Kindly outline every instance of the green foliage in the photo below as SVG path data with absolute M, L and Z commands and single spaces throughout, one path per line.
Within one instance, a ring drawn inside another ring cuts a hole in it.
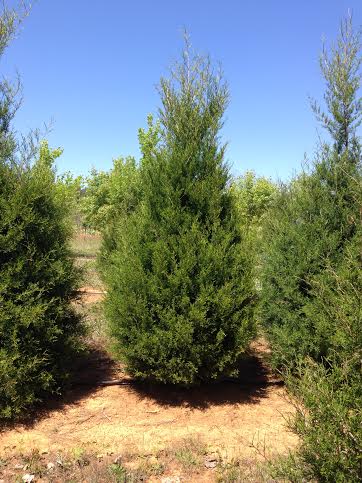
M 247 231 L 249 238 L 249 250 L 250 255 L 254 260 L 255 268 L 256 286 L 260 288 L 259 276 L 258 272 L 261 264 L 262 231 L 263 219 L 268 216 L 269 210 L 273 203 L 277 195 L 278 190 L 277 185 L 272 183 L 272 181 L 264 177 L 257 177 L 253 171 L 248 171 L 243 175 L 234 179 L 230 187 L 231 193 L 234 196 L 236 205 L 240 217 L 241 229 L 246 233 Z
M 345 247 L 342 259 L 337 268 L 329 266 L 323 276 L 315 281 L 313 288 L 316 298 L 316 316 L 325 323 L 334 327 L 332 344 L 334 349 L 329 358 L 327 367 L 308 363 L 299 370 L 299 381 L 289 377 L 290 389 L 301 402 L 298 408 L 294 429 L 303 439 L 300 455 L 320 481 L 358 481 L 361 475 L 362 465 L 362 365 L 362 261 L 361 254 L 362 222 L 361 215 L 351 220 L 355 227 L 355 235 Z M 362 205 L 361 182 L 355 192 L 360 208 Z
M 362 432 L 361 428 L 362 386 L 362 255 L 361 250 L 362 228 L 362 189 L 361 146 L 356 130 L 362 115 L 362 105 L 357 96 L 360 80 L 361 59 L 358 38 L 354 35 L 350 21 L 342 25 L 342 34 L 330 60 L 324 51 L 323 72 L 327 81 L 326 103 L 330 113 L 326 115 L 317 110 L 318 117 L 333 137 L 333 147 L 322 146 L 311 172 L 302 174 L 287 187 L 282 187 L 272 213 L 265 223 L 261 315 L 273 347 L 273 359 L 275 366 L 283 368 L 289 390 L 294 395 L 297 412 L 292 427 L 301 438 L 301 445 L 297 453 L 280 467 L 278 476 L 284 476 L 293 481 L 314 480 L 325 482 L 359 481 L 362 473 Z
M 309 356 L 318 361 L 328 356 L 335 348 L 336 333 L 339 328 L 334 320 L 324 320 L 319 314 L 318 295 L 315 291 L 316 284 L 324 283 L 329 268 L 335 269 L 342 262 L 345 248 L 355 235 L 356 225 L 353 220 L 358 219 L 360 211 L 360 201 L 357 195 L 361 190 L 361 152 L 358 138 L 353 135 L 353 124 L 360 114 L 358 111 L 350 120 L 342 146 L 337 138 L 333 147 L 323 146 L 320 151 L 311 171 L 303 173 L 288 186 L 282 187 L 271 216 L 266 220 L 264 234 L 261 317 L 274 347 L 273 358 L 276 366 L 293 365 L 299 357 Z M 331 115 L 335 123 L 343 127 L 345 122 L 332 111 Z M 350 82 L 355 86 L 360 77 L 356 75 Z M 340 75 L 345 75 L 342 65 Z M 338 58 L 338 51 L 333 55 Z M 361 112 L 362 104 L 358 104 Z M 327 85 L 331 89 L 329 81 Z
M 34 137 L 24 138 L 19 142 L 11 128 L 11 122 L 19 105 L 17 98 L 18 84 L 14 86 L 3 80 L 0 84 L 0 418 L 8 418 L 18 415 L 35 402 L 40 400 L 45 393 L 57 391 L 65 377 L 67 361 L 77 346 L 77 337 L 81 331 L 81 325 L 70 303 L 74 297 L 78 282 L 78 273 L 72 264 L 67 245 L 70 237 L 67 209 L 62 192 L 53 172 L 53 162 L 61 154 L 60 150 L 50 150 L 45 142 L 40 145 L 37 161 L 31 165 L 28 161 L 33 153 Z M 20 16 L 15 12 L 5 10 L 0 17 L 0 55 L 14 33 L 15 28 Z
M 319 318 L 337 329 L 333 333 L 333 345 L 335 349 L 330 355 L 326 364 L 318 364 L 309 359 L 298 364 L 296 374 L 287 371 L 286 380 L 289 391 L 293 396 L 296 409 L 296 417 L 292 422 L 292 428 L 301 438 L 301 445 L 297 453 L 288 463 L 278 467 L 276 476 L 287 477 L 293 481 L 308 480 L 314 478 L 322 482 L 359 481 L 362 467 L 362 373 L 361 369 L 362 353 L 362 264 L 361 255 L 362 219 L 356 219 L 356 234 L 352 242 L 345 249 L 341 264 L 337 269 L 329 267 L 323 277 L 316 281 L 314 288 L 318 309 L 317 313 Z M 294 478 L 297 469 L 300 478 Z
M 254 295 L 252 270 L 253 264 L 248 252 L 248 242 L 241 229 L 233 197 L 228 188 L 229 177 L 228 170 L 223 160 L 225 147 L 220 145 L 218 136 L 228 99 L 227 87 L 211 67 L 209 59 L 193 55 L 186 48 L 181 63 L 177 64 L 169 79 L 161 79 L 160 90 L 162 105 L 159 114 L 159 125 L 149 118 L 147 131 L 140 131 L 140 142 L 143 156 L 139 170 L 141 197 L 137 207 L 112 225 L 106 234 L 102 254 L 103 273 L 107 288 L 106 311 L 117 345 L 117 349 L 132 374 L 140 378 L 148 378 L 167 383 L 188 385 L 216 377 L 231 366 L 246 348 L 255 331 L 253 317 Z
M 344 246 L 353 238 L 356 228 L 351 220 L 358 218 L 360 207 L 353 194 L 351 181 L 346 185 L 346 172 L 351 179 L 361 180 L 361 176 L 347 161 L 343 162 L 336 154 L 325 150 L 321 162 L 316 164 L 314 173 L 300 175 L 290 186 L 282 188 L 271 215 L 265 222 L 263 236 L 263 244 L 262 295 L 260 311 L 262 320 L 273 346 L 273 359 L 276 366 L 291 365 L 300 357 L 308 356 L 320 361 L 334 348 L 335 333 L 338 327 L 333 321 L 326 321 L 319 315 L 318 296 L 315 292 L 314 285 L 322 282 L 328 266 L 336 266 L 343 257 Z
M 109 194 L 109 173 L 92 169 L 90 175 L 86 180 L 85 194 L 82 203 L 82 211 L 84 215 L 84 226 L 90 228 L 98 230 L 100 227 L 104 225 L 104 216 L 103 212 L 109 204 L 108 200 Z
M 1 162 L 0 167 L 0 346 L 0 416 L 9 417 L 17 414 L 42 397 L 45 392 L 57 391 L 65 375 L 67 360 L 74 349 L 81 328 L 70 302 L 75 295 L 79 275 L 73 266 L 67 246 L 70 233 L 61 199 L 52 168 L 53 161 L 59 154 L 58 150 L 52 151 L 44 143 L 40 149 L 39 160 L 31 167 L 20 168 Z
M 68 172 L 63 174 L 56 177 L 56 182 L 59 188 L 59 195 L 61 196 L 63 205 L 66 205 L 66 210 L 70 217 L 70 222 L 79 226 L 81 225 L 81 220 L 82 214 L 80 209 L 80 205 L 82 201 L 83 191 L 83 176 L 75 176 Z
M 270 180 L 264 177 L 257 177 L 253 171 L 247 171 L 245 174 L 235 179 L 232 184 L 231 189 L 236 199 L 237 207 L 241 215 L 243 222 L 252 225 L 260 225 L 262 220 L 272 203 L 277 193 L 277 186 Z
M 113 169 L 107 172 L 92 170 L 91 174 L 87 179 L 84 197 L 82 203 L 82 208 L 84 215 L 84 226 L 101 231 L 105 229 L 119 214 L 126 213 L 133 210 L 137 204 L 140 196 L 140 190 L 138 178 L 138 167 L 133 157 L 115 159 L 113 163 Z
M 350 15 L 341 23 L 340 34 L 336 45 L 332 46 L 330 55 L 324 46 L 320 59 L 320 68 L 326 82 L 326 92 L 324 98 L 329 113 L 324 113 L 316 101 L 312 101 L 312 108 L 318 119 L 328 131 L 335 142 L 335 148 L 339 154 L 346 149 L 354 149 L 355 145 L 355 138 L 356 130 L 362 121 L 361 98 L 359 97 L 360 79 L 360 70 L 362 59 L 360 53 L 361 46 L 360 33 L 354 33 L 352 19 Z
M 297 413 L 293 426 L 294 431 L 301 437 L 301 446 L 298 452 L 299 459 L 304 462 L 306 469 L 321 481 L 330 482 L 359 481 L 362 467 L 362 430 L 361 426 L 362 414 L 362 396 L 361 363 L 356 364 L 356 358 L 344 361 L 343 365 L 337 364 L 332 359 L 330 370 L 319 364 L 309 364 L 300 371 L 300 379 L 290 378 L 289 390 L 293 392 L 300 403 L 297 407 Z M 361 350 L 358 357 L 361 358 Z

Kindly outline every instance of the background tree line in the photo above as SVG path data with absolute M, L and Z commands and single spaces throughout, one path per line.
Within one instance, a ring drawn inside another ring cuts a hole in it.
M 18 105 L 17 84 L 0 83 L 0 415 L 7 418 L 16 416 L 49 393 L 59 391 L 69 373 L 69 361 L 80 348 L 84 328 L 72 305 L 81 277 L 72 260 L 69 248 L 71 217 L 103 235 L 99 267 L 107 292 L 104 308 L 114 343 L 114 351 L 134 377 L 155 382 L 188 386 L 237 374 L 237 363 L 257 335 L 264 334 L 272 347 L 270 363 L 284 378 L 298 410 L 291 426 L 302 437 L 299 451 L 274 466 L 275 475 L 295 481 L 358 481 L 361 475 L 362 339 L 362 255 L 361 250 L 362 212 L 361 145 L 357 130 L 362 120 L 360 35 L 353 30 L 351 17 L 342 22 L 337 43 L 321 54 L 321 70 L 326 82 L 325 111 L 314 100 L 311 107 L 332 141 L 321 143 L 314 160 L 288 183 L 275 183 L 249 172 L 236 179 L 231 176 L 220 134 L 229 98 L 228 85 L 208 57 L 197 55 L 187 40 L 180 60 L 159 84 L 160 106 L 156 120 L 149 116 L 147 128 L 139 130 L 141 159 L 118 158 L 109 172 L 92 171 L 86 181 L 68 174 L 57 177 L 53 161 L 62 154 L 32 136 L 18 140 L 11 125 Z M 0 50 L 1 56 L 17 28 L 20 13 L 5 9 L 0 19 Z

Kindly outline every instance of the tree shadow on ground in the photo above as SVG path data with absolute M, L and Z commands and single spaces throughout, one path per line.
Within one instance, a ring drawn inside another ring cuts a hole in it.
M 239 376 L 235 378 L 221 378 L 215 381 L 187 388 L 158 384 L 150 382 L 139 382 L 133 385 L 131 389 L 140 397 L 152 400 L 158 405 L 166 407 L 171 407 L 184 406 L 193 409 L 206 409 L 210 407 L 228 404 L 232 405 L 239 404 L 256 404 L 265 397 L 269 386 L 276 385 L 282 385 L 282 381 L 273 378 L 263 361 L 254 351 L 250 351 L 239 360 L 236 368 L 239 372 Z
M 72 369 L 73 377 L 70 385 L 62 394 L 49 397 L 41 404 L 28 411 L 25 417 L 14 422 L 6 423 L 3 429 L 13 428 L 19 425 L 30 428 L 43 419 L 47 418 L 55 411 L 61 411 L 67 407 L 79 404 L 84 400 L 95 395 L 105 381 L 115 381 L 115 385 L 119 385 L 119 405 L 125 404 L 126 392 L 135 394 L 138 398 L 150 400 L 162 407 L 187 407 L 193 409 L 205 409 L 215 406 L 245 404 L 256 404 L 267 395 L 268 388 L 272 385 L 282 385 L 281 381 L 273 377 L 263 360 L 259 351 L 252 349 L 239 360 L 236 368 L 240 375 L 236 378 L 226 378 L 188 388 L 157 384 L 152 382 L 143 382 L 130 379 L 122 371 L 122 366 L 111 358 L 101 347 L 92 347 L 87 354 L 74 361 Z
M 31 428 L 37 423 L 51 415 L 55 411 L 62 411 L 66 406 L 78 404 L 83 400 L 94 395 L 99 388 L 102 381 L 111 379 L 115 377 L 119 371 L 119 365 L 101 348 L 95 346 L 88 349 L 90 350 L 73 360 L 70 379 L 61 393 L 43 397 L 43 401 L 30 409 L 21 417 L 13 421 L 1 421 L 0 431 L 14 428 L 19 425 Z

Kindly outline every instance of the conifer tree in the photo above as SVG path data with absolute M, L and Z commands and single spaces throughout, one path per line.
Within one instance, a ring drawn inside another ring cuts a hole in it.
M 296 412 L 291 424 L 301 441 L 296 453 L 278 476 L 293 481 L 359 481 L 361 473 L 361 447 L 362 439 L 361 416 L 362 390 L 361 375 L 362 341 L 362 262 L 361 251 L 362 229 L 362 187 L 361 146 L 357 131 L 362 115 L 362 105 L 359 97 L 361 56 L 360 36 L 353 31 L 351 17 L 342 23 L 340 37 L 330 56 L 324 48 L 321 60 L 321 68 L 326 80 L 327 89 L 325 97 L 328 112 L 324 113 L 314 101 L 312 106 L 322 124 L 332 136 L 332 145 L 324 144 L 320 150 L 311 171 L 301 175 L 289 186 L 284 186 L 264 231 L 264 258 L 261 315 L 272 344 L 274 365 L 282 367 L 290 395 L 294 395 Z
M 46 142 L 37 147 L 37 159 L 30 163 L 35 147 L 34 137 L 27 144 L 25 137 L 20 143 L 12 128 L 12 121 L 19 104 L 17 99 L 18 83 L 14 85 L 7 81 L 0 81 L 0 418 L 8 418 L 18 415 L 47 394 L 57 392 L 66 378 L 70 357 L 79 347 L 79 336 L 82 332 L 82 326 L 70 301 L 75 298 L 79 275 L 72 262 L 68 245 L 70 234 L 67 205 L 64 201 L 64 190 L 56 181 L 53 163 L 62 150 L 50 150 Z M 19 20 L 19 13 L 6 9 L 0 17 L 0 57 L 11 39 Z M 31 151 L 23 151 L 28 146 Z
M 322 316 L 318 305 L 319 289 L 329 268 L 335 271 L 344 258 L 345 247 L 357 236 L 357 226 L 355 222 L 360 216 L 360 204 L 355 194 L 357 185 L 361 191 L 361 145 L 356 131 L 362 117 L 362 103 L 359 97 L 361 56 L 360 35 L 353 32 L 352 21 L 349 17 L 341 26 L 341 32 L 337 45 L 333 47 L 330 54 L 324 49 L 321 59 L 321 68 L 326 81 L 326 99 L 327 114 L 314 102 L 312 106 L 322 124 L 332 136 L 332 146 L 325 143 L 321 146 L 311 170 L 300 175 L 290 185 L 283 186 L 272 213 L 265 224 L 264 237 L 263 264 L 261 317 L 274 347 L 273 357 L 276 365 L 292 365 L 301 357 L 309 356 L 317 361 L 326 360 L 336 347 L 338 328 L 337 319 Z
M 176 384 L 189 385 L 214 378 L 231 367 L 246 348 L 255 331 L 253 322 L 254 290 L 252 271 L 253 262 L 249 256 L 246 239 L 240 228 L 233 198 L 228 188 L 229 172 L 224 160 L 225 146 L 221 144 L 219 134 L 228 100 L 228 89 L 221 76 L 215 72 L 208 58 L 193 54 L 187 44 L 181 60 L 172 70 L 170 78 L 162 78 L 159 89 L 161 100 L 158 123 L 154 124 L 150 118 L 148 131 L 140 130 L 140 142 L 143 155 L 140 166 L 141 200 L 137 208 L 127 215 L 126 223 L 117 223 L 107 237 L 113 239 L 111 244 L 106 241 L 102 256 L 105 263 L 104 277 L 107 285 L 106 311 L 119 352 L 131 374 L 140 378 Z

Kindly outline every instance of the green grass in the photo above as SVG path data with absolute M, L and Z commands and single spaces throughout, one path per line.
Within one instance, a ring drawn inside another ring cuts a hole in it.
M 177 445 L 176 446 L 173 451 L 173 455 L 175 458 L 181 465 L 184 471 L 188 472 L 203 466 L 203 460 L 205 455 L 207 451 L 206 444 L 199 439 L 195 437 L 189 437 L 191 438 L 186 438 Z
M 109 336 L 107 329 L 107 325 L 104 316 L 102 304 L 101 302 L 97 302 L 90 304 L 85 304 L 79 307 L 79 311 L 83 317 L 86 326 L 88 330 L 88 336 L 92 341 L 105 348 L 109 348 L 111 344 Z
M 103 290 L 103 285 L 97 269 L 97 264 L 96 259 L 90 259 L 83 257 L 77 257 L 75 260 L 75 264 L 82 269 L 83 273 L 82 281 L 82 285 L 90 286 L 95 289 Z
M 76 232 L 73 237 L 71 244 L 71 249 L 74 257 L 96 257 L 100 247 L 101 243 L 101 234 L 89 234 L 82 232 Z

